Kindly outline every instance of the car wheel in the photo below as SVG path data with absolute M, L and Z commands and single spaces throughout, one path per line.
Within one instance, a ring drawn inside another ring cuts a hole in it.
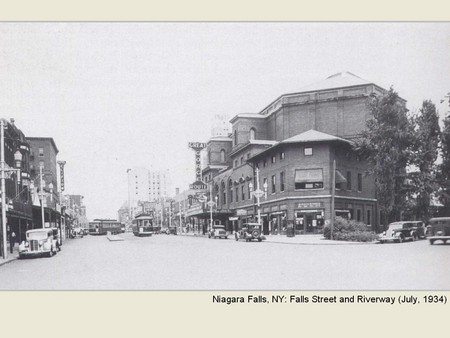
M 48 254 L 48 257 L 52 257 L 53 255 L 53 249 L 51 249 Z
M 384 241 L 382 240 L 378 241 L 381 243 L 379 244 L 384 244 Z
M 433 245 L 434 244 L 434 240 L 430 240 L 430 244 Z
M 261 242 L 263 240 L 260 238 L 258 238 L 258 242 Z
M 403 236 L 400 236 L 398 239 L 398 243 L 402 243 L 403 241 Z

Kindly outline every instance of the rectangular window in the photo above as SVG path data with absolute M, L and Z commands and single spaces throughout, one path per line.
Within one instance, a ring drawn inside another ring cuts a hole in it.
M 238 187 L 235 188 L 236 192 L 236 202 L 238 202 L 239 194 Z
M 265 158 L 263 161 L 263 167 L 266 167 L 267 163 L 267 161 Z
M 238 162 L 236 159 L 234 162 L 234 167 L 237 167 L 238 166 Z
M 282 172 L 280 174 L 280 190 L 282 193 L 285 189 L 285 174 L 286 173 Z
M 311 147 L 305 147 L 304 150 L 304 155 L 307 156 L 311 156 L 313 155 L 313 151 Z
M 371 225 L 371 210 L 367 210 L 367 217 L 366 221 L 367 225 Z
M 357 209 L 357 221 L 361 221 L 361 210 L 359 209 Z
M 347 190 L 351 190 L 352 188 L 351 176 L 351 172 L 349 171 L 347 171 Z
M 336 168 L 335 173 L 335 186 L 336 190 L 340 190 L 344 189 L 343 183 L 344 183 L 347 181 L 343 174 L 338 170 Z
M 226 205 L 226 193 L 227 192 L 223 191 L 222 200 L 224 205 L 225 203 Z
M 230 203 L 234 202 L 233 201 L 233 190 L 231 186 L 230 191 Z
M 45 168 L 44 167 L 44 161 L 39 161 L 39 167 Z
M 250 201 L 252 197 L 250 187 L 250 183 L 248 186 L 248 194 Z
M 245 199 L 245 194 L 244 185 L 241 186 L 242 201 L 246 200 Z
M 280 154 L 280 160 L 286 159 L 285 158 L 285 154 L 286 153 L 282 152 Z
M 319 189 L 323 188 L 323 171 L 322 167 L 317 169 L 299 169 L 295 170 L 295 189 Z
M 274 175 L 272 175 L 271 180 L 271 193 L 275 193 L 276 191 L 276 176 Z
M 241 156 L 240 161 L 241 164 L 245 163 L 244 162 L 244 158 L 245 157 Z
M 39 157 L 43 157 L 44 155 L 44 149 L 43 148 L 39 148 Z
M 272 160 L 271 158 L 272 165 L 274 163 L 276 163 L 276 156 L 272 156 Z
M 361 192 L 362 190 L 362 174 L 360 173 L 358 173 L 358 191 Z

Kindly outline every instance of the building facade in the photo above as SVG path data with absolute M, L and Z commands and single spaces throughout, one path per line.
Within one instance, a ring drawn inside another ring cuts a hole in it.
M 32 203 L 30 191 L 30 145 L 21 130 L 17 128 L 13 119 L 7 120 L 3 118 L 4 147 L 0 152 L 4 151 L 5 168 L 12 168 L 21 170 L 19 171 L 9 171 L 5 172 L 5 186 L 6 224 L 6 234 L 0 233 L 0 236 L 5 235 L 8 243 L 12 233 L 16 233 L 16 241 L 21 242 L 25 237 L 26 231 L 33 228 L 32 207 Z M 16 161 L 18 154 L 21 161 Z
M 332 216 L 331 211 L 332 198 L 335 203 L 335 214 L 360 221 L 377 230 L 379 220 L 374 179 L 365 175 L 367 163 L 358 157 L 352 147 L 352 140 L 360 135 L 365 128 L 369 115 L 367 104 L 371 96 L 383 94 L 384 89 L 351 73 L 337 73 L 320 82 L 304 88 L 299 92 L 282 95 L 258 113 L 238 114 L 231 119 L 231 134 L 226 138 L 217 139 L 213 136 L 207 144 L 206 152 L 208 161 L 202 172 L 203 181 L 212 189 L 205 193 L 214 204 L 214 222 L 226 224 L 228 230 L 238 230 L 246 221 L 255 221 L 259 210 L 265 234 L 283 233 L 288 225 L 292 225 L 298 234 L 319 232 Z M 186 211 L 187 223 L 197 222 L 207 224 L 210 217 L 210 207 L 195 200 Z M 259 187 L 262 192 L 259 203 L 252 192 Z M 188 191 L 185 195 L 193 197 L 195 192 Z
M 30 145 L 30 169 L 33 191 L 32 190 L 33 206 L 33 218 L 35 222 L 35 227 L 42 228 L 41 205 L 40 199 L 42 199 L 44 208 L 44 227 L 61 227 L 61 208 L 58 184 L 58 179 L 57 175 L 58 171 L 57 160 L 56 158 L 59 151 L 52 137 L 28 137 L 26 138 Z

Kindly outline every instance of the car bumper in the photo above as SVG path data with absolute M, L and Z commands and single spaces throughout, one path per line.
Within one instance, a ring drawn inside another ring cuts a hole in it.
M 377 239 L 381 242 L 387 242 L 391 241 L 394 242 L 399 241 L 399 237 L 385 236 L 381 236 Z
M 49 251 L 19 251 L 19 257 L 26 257 L 37 256 L 41 256 L 47 254 L 48 254 Z

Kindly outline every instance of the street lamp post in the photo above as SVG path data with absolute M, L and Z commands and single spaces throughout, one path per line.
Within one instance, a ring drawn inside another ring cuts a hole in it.
M 256 168 L 256 189 L 257 190 L 253 191 L 253 184 L 251 181 L 249 184 L 250 190 L 252 195 L 256 197 L 257 201 L 258 222 L 260 226 L 262 225 L 261 220 L 260 198 L 264 196 L 267 197 L 267 182 L 265 182 L 263 186 L 264 190 L 264 191 L 260 189 L 259 176 L 259 170 L 260 169 Z
M 14 155 L 15 163 L 17 169 L 8 167 L 6 166 L 4 152 L 5 154 L 4 139 L 4 120 L 0 118 L 0 153 L 1 151 L 0 160 L 0 165 L 1 177 L 0 175 L 1 183 L 1 197 L 2 237 L 2 257 L 7 260 L 7 244 L 6 213 L 6 195 L 5 186 L 6 172 L 10 172 L 13 171 L 17 172 L 17 179 L 20 180 L 20 168 L 22 160 L 22 155 L 20 151 L 16 151 Z
M 210 200 L 207 204 L 210 208 L 210 226 L 209 231 L 212 231 L 213 225 L 213 207 L 216 203 L 212 200 L 212 183 L 211 181 L 210 188 Z

